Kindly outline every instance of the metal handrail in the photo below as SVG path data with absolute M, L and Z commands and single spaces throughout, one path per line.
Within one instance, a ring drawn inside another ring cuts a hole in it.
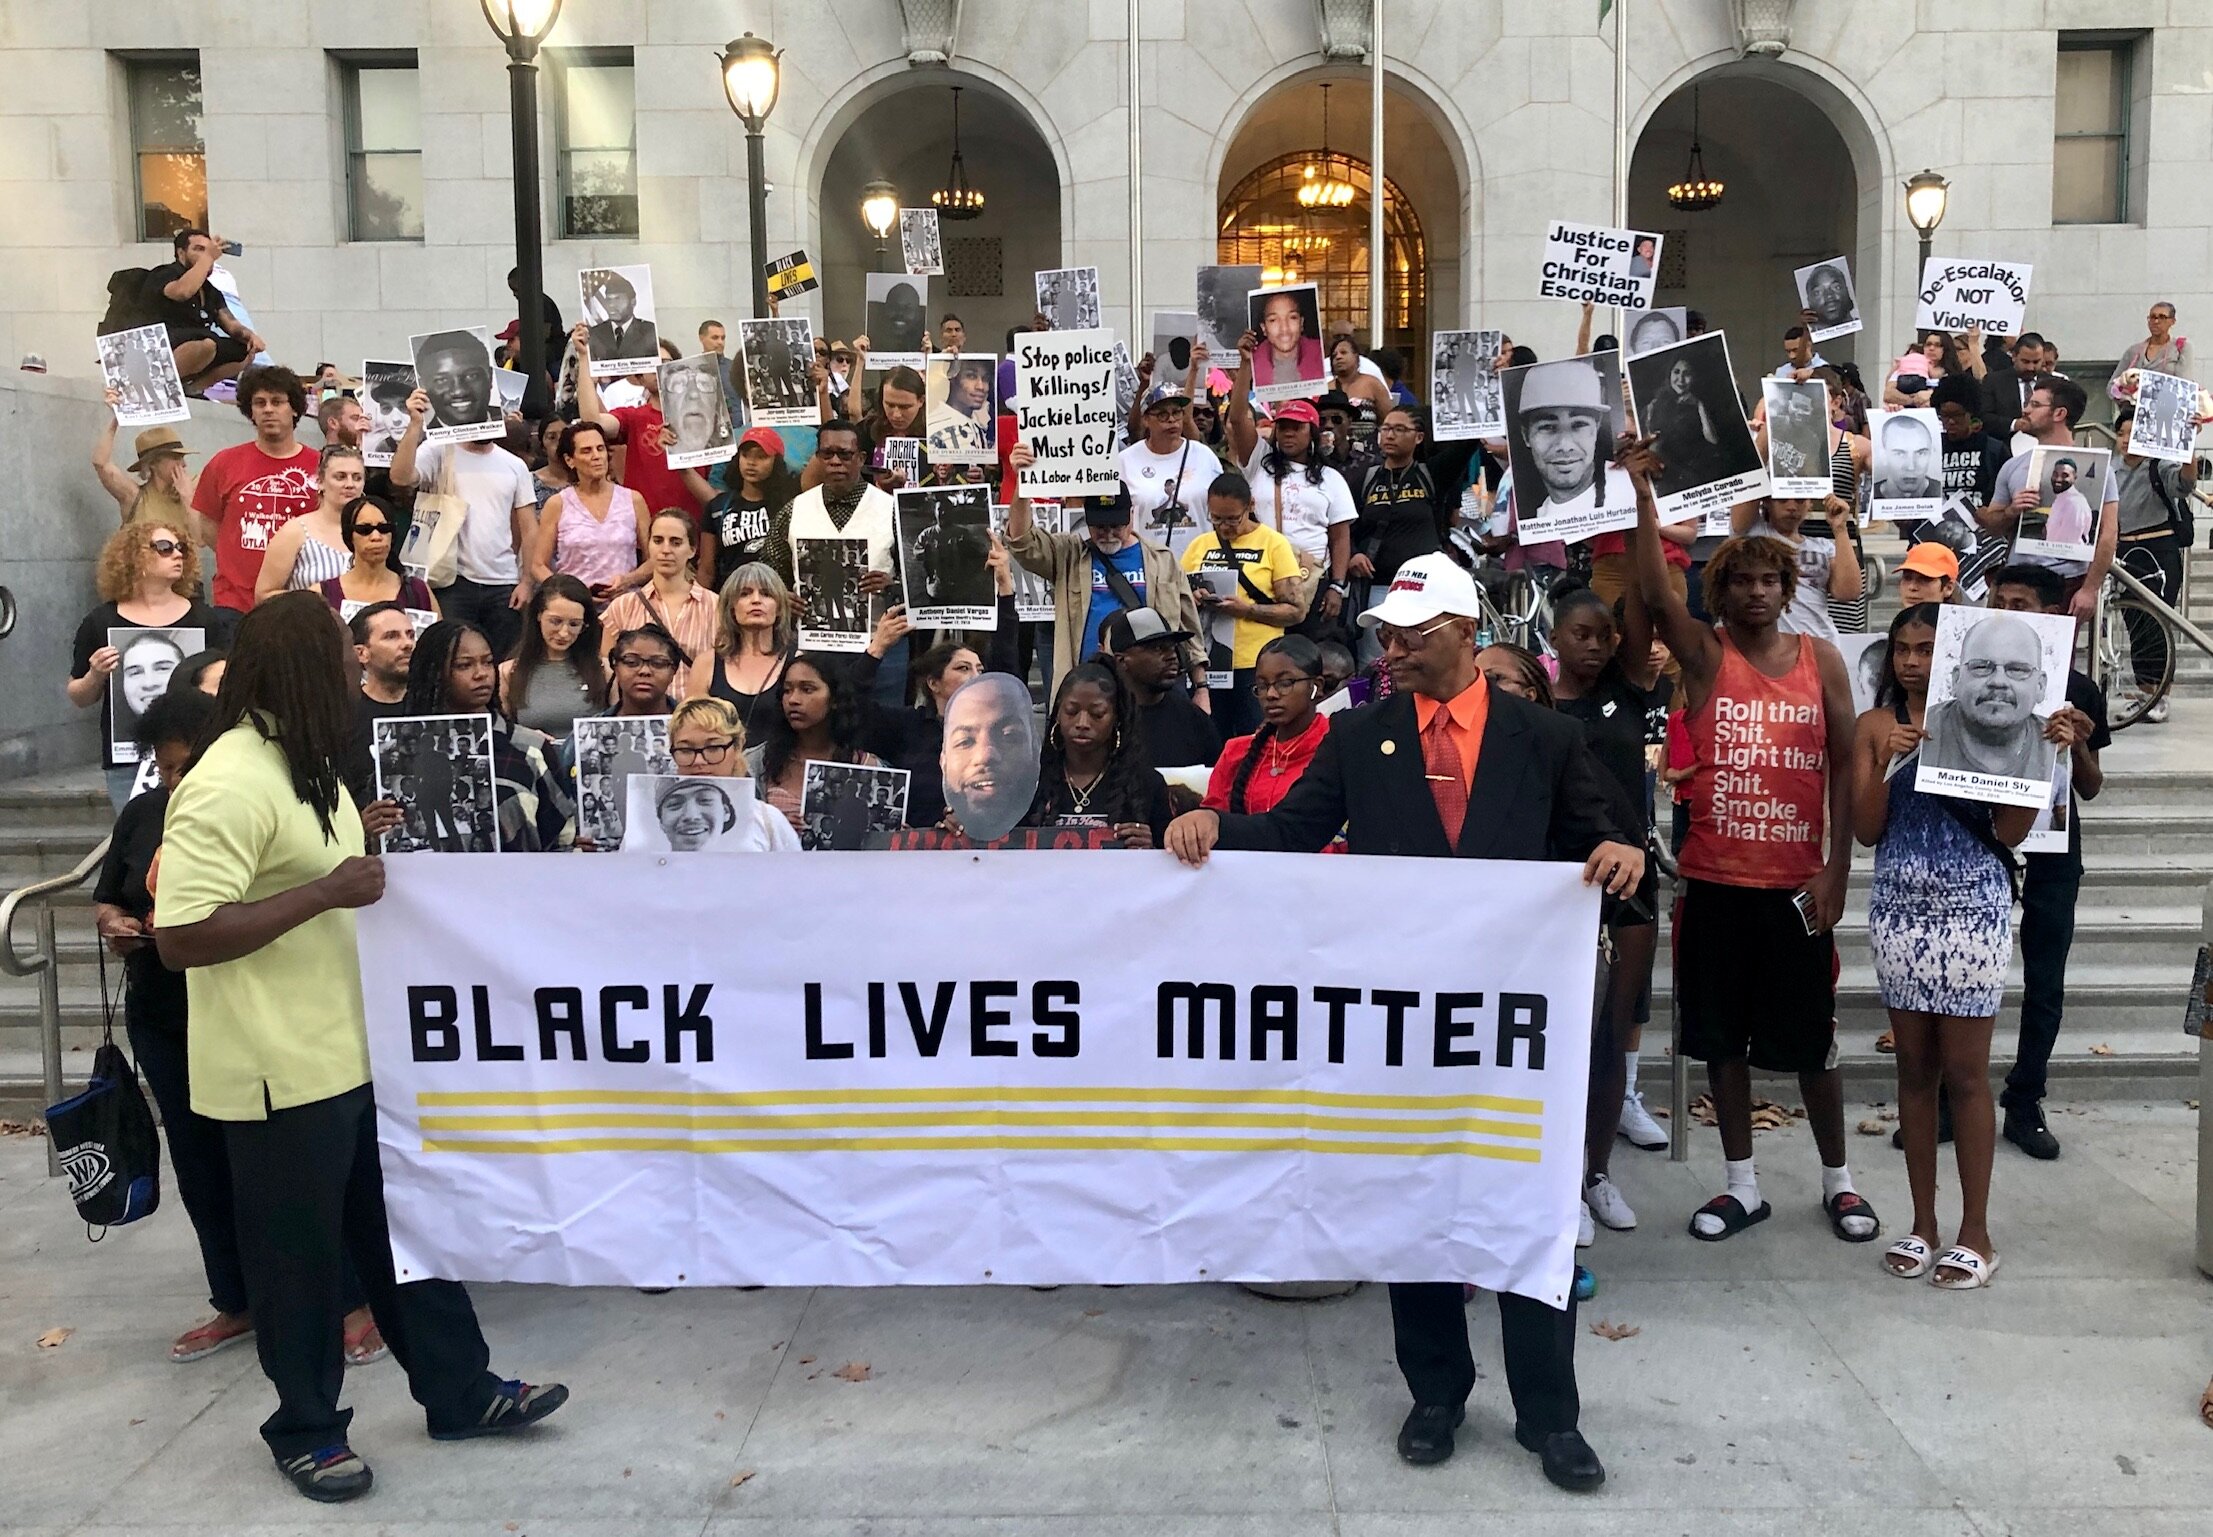
M 110 839 L 104 838 L 66 874 L 31 883 L 8 894 L 0 903 L 0 972 L 19 977 L 35 975 L 38 979 L 43 1083 L 46 1105 L 59 1104 L 63 1098 L 59 989 L 54 917 L 51 897 L 77 887 L 98 869 L 108 850 Z M 37 939 L 33 954 L 27 958 L 17 953 L 12 928 L 22 905 L 37 900 Z M 49 1176 L 57 1176 L 62 1172 L 50 1138 L 48 1144 Z

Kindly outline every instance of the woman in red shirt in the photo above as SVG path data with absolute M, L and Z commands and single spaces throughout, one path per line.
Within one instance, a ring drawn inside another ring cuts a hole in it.
M 1256 814 L 1271 810 L 1285 798 L 1312 760 L 1328 730 L 1328 719 L 1315 711 L 1323 688 L 1319 647 L 1306 637 L 1286 634 L 1266 644 L 1257 655 L 1254 687 L 1264 725 L 1255 733 L 1229 740 L 1213 768 L 1203 806 L 1214 810 Z

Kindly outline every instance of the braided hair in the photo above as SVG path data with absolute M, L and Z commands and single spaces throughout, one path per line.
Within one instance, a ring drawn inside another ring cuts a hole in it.
M 1267 746 L 1275 739 L 1274 726 L 1264 722 L 1253 735 L 1245 755 L 1236 769 L 1227 793 L 1228 809 L 1236 815 L 1247 812 L 1247 793 L 1250 782 Z M 1281 656 L 1303 674 L 1318 675 L 1321 667 L 1321 649 L 1315 642 L 1303 636 L 1284 634 L 1267 643 L 1259 652 L 1255 662 L 1272 655 Z
M 491 649 L 490 637 L 479 625 L 463 620 L 439 620 L 421 633 L 412 656 L 401 713 L 413 716 L 428 716 L 455 713 L 448 700 L 448 677 L 454 653 L 465 635 L 476 634 Z M 499 690 L 495 687 L 488 713 L 512 720 Z

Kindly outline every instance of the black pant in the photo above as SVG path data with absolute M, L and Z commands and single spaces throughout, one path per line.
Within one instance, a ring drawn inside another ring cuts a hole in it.
M 522 611 L 509 606 L 516 584 L 484 584 L 458 577 L 449 585 L 435 589 L 435 593 L 442 618 L 474 623 L 486 632 L 496 658 L 504 658 L 510 655 L 521 635 L 523 622 Z
M 2183 553 L 2172 532 L 2137 541 L 2120 543 L 2115 559 L 2170 606 L 2180 609 L 2184 587 Z M 2170 643 L 2165 624 L 2153 616 L 2131 608 L 2122 613 L 2129 637 L 2134 673 L 2140 685 L 2150 685 L 2165 671 Z
M 480 1417 L 500 1384 L 488 1371 L 488 1350 L 466 1291 L 459 1283 L 429 1279 L 398 1285 L 393 1270 L 371 1091 L 366 1085 L 326 1100 L 269 1113 L 263 1122 L 225 1122 L 242 1262 L 255 1317 L 260 1364 L 280 1396 L 277 1409 L 260 1431 L 278 1461 L 344 1442 L 352 1411 L 336 1404 L 343 1384 L 341 1271 L 348 1254 L 365 1285 L 372 1314 L 433 1430 L 467 1427 Z
M 1558 1309 L 1519 1295 L 1500 1291 L 1498 1300 L 1505 1372 L 1518 1423 L 1541 1435 L 1577 1429 L 1580 1408 L 1573 1362 L 1576 1328 L 1576 1302 Z M 1476 1379 L 1460 1282 L 1389 1284 L 1397 1360 L 1417 1405 L 1461 1406 L 1468 1397 Z
M 2066 966 L 2074 932 L 2082 871 L 2067 855 L 2029 856 L 2022 886 L 2021 950 L 2025 967 L 2016 1065 L 2009 1072 L 2000 1102 L 2005 1109 L 2032 1109 L 2045 1095 L 2047 1070 L 2063 1016 Z

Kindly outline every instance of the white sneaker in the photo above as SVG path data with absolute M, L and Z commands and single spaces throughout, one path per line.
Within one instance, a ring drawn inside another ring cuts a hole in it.
M 2167 722 L 2169 714 L 2169 703 L 2167 694 L 2162 694 L 2150 707 L 2143 718 L 2148 723 L 2158 724 Z
M 1632 1089 L 1625 1095 L 1619 1126 L 1619 1135 L 1642 1150 L 1666 1150 L 1669 1146 L 1669 1134 L 1645 1108 L 1642 1094 Z
M 1579 1249 L 1591 1247 L 1595 1241 L 1595 1229 L 1592 1210 L 1586 1202 L 1579 1205 L 1579 1221 L 1577 1243 Z
M 1584 1190 L 1584 1210 L 1610 1229 L 1618 1231 L 1634 1230 L 1638 1219 L 1619 1189 L 1607 1176 L 1602 1174 L 1593 1177 Z

